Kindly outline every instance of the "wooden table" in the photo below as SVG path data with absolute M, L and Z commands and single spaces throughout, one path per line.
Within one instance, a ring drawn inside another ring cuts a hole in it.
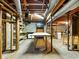
M 47 37 L 50 36 L 51 36 L 51 34 L 44 32 L 37 32 L 30 35 L 34 36 L 35 40 L 36 38 L 35 39 L 36 36 L 40 37 L 41 36 L 46 38 L 45 41 L 46 39 L 45 43 L 46 51 L 47 49 Z M 35 45 L 36 45 L 36 44 L 35 43 Z

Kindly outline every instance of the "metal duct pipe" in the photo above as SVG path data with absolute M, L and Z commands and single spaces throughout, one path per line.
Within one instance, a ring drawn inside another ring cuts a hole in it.
M 60 17 L 72 9 L 70 8 L 73 7 L 79 0 L 70 0 L 67 4 L 56 13 L 52 18 L 52 21 L 51 19 L 47 22 L 49 22 L 56 20 L 59 16 Z M 78 7 L 78 6 L 79 5 L 75 6 Z
M 51 0 L 50 5 L 49 3 L 49 8 L 50 9 L 46 10 L 45 15 L 46 17 L 54 7 L 58 1 L 59 0 Z
M 44 14 L 43 15 L 45 16 L 48 10 L 49 9 L 46 9 Z
M 14 0 L 14 2 L 15 4 L 19 15 L 22 15 L 21 4 L 20 0 Z

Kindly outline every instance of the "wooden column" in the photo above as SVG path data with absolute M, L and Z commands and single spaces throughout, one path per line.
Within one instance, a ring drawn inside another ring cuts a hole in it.
M 17 18 L 16 23 L 16 50 L 20 49 L 19 48 L 19 18 Z
M 50 23 L 50 27 L 51 37 L 51 53 L 52 51 L 52 47 L 53 49 L 52 42 L 52 23 Z
M 45 38 L 46 40 L 45 44 L 46 46 L 46 51 L 47 49 L 47 37 Z M 46 33 L 47 31 L 47 22 L 46 24 Z
M 5 42 L 3 42 L 4 44 L 3 43 L 4 48 L 2 49 L 3 53 L 6 49 L 6 26 L 5 22 L 2 22 L 3 30 L 2 28 L 3 32 L 3 36 L 4 38 L 3 39 L 5 40 L 1 40 Z
M 5 22 L 5 28 L 6 26 L 5 32 L 6 40 L 5 38 L 6 42 L 5 44 L 6 46 L 6 51 L 7 49 L 7 22 Z
M 67 41 L 68 44 L 68 50 L 70 50 L 69 47 L 70 47 L 69 42 L 69 36 L 70 38 L 69 32 L 70 34 L 69 29 L 69 22 L 70 16 L 68 11 L 66 18 L 67 17 L 68 26 L 67 24 L 68 31 L 68 36 L 67 34 L 68 38 L 67 36 L 68 42 Z
M 12 50 L 13 40 L 13 23 L 10 23 L 11 32 L 9 33 L 11 34 L 10 39 L 10 50 Z M 11 20 L 14 20 L 12 18 L 12 14 L 11 16 Z
M 52 31 L 53 33 L 52 28 L 52 21 L 51 21 L 50 26 L 51 38 L 51 53 L 52 51 L 53 46 L 52 43 L 53 39 L 52 38 Z M 52 14 L 51 16 L 51 20 L 52 20 Z
M 10 31 L 11 35 L 10 39 L 11 37 L 10 42 L 10 50 L 12 50 L 12 46 L 13 36 L 13 32 L 12 23 L 11 25 L 11 33 Z
M 0 59 L 2 59 L 2 9 L 0 5 Z

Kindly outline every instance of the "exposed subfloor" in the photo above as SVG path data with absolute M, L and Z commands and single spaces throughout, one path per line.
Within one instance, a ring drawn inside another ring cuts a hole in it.
M 34 49 L 32 41 L 34 40 L 28 39 L 26 41 L 25 39 L 22 43 L 21 45 L 20 43 L 20 47 L 18 51 L 11 53 L 3 53 L 3 58 L 1 59 L 79 59 L 79 52 L 77 51 L 68 51 L 66 45 L 63 45 L 62 41 L 57 39 L 55 39 L 53 40 L 54 44 L 53 42 L 53 47 L 54 47 L 56 51 L 48 54 L 41 53 L 40 50 L 38 53 L 36 49 L 35 51 Z

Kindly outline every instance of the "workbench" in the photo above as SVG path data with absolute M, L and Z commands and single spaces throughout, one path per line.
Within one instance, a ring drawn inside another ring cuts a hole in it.
M 47 41 L 47 37 L 52 35 L 51 34 L 45 32 L 36 32 L 36 33 L 31 34 L 32 36 L 34 36 L 34 45 L 36 49 L 36 41 L 38 40 L 38 38 L 40 38 L 40 37 L 44 37 L 44 40 L 45 40 L 45 50 L 47 50 L 47 46 L 49 45 L 47 44 L 49 42 Z M 41 39 L 39 39 L 40 41 Z M 39 37 L 37 38 L 37 37 Z M 52 45 L 51 45 L 52 46 Z

